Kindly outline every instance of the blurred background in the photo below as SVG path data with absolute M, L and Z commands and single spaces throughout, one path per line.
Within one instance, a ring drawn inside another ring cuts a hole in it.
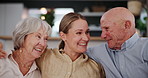
M 32 17 L 36 17 L 46 21 L 52 26 L 52 31 L 51 38 L 49 38 L 49 43 L 48 41 L 49 48 L 56 48 L 59 42 L 60 41 L 58 32 L 59 26 L 59 24 L 61 20 L 64 15 L 70 12 L 74 12 L 79 13 L 86 17 L 87 20 L 89 25 L 90 30 L 91 40 L 89 44 L 89 48 L 91 46 L 97 45 L 104 42 L 104 40 L 100 39 L 101 30 L 99 21 L 103 13 L 108 10 L 114 7 L 125 7 L 129 9 L 135 16 L 136 20 L 136 25 L 137 31 L 141 37 L 147 37 L 148 35 L 148 15 L 148 1 L 146 0 L 4 0 L 6 1 L 1 0 L 0 3 L 0 40 L 4 45 L 4 50 L 5 48 L 8 52 L 11 49 L 13 49 L 13 44 L 11 39 L 12 33 L 13 29 L 14 31 L 15 26 L 20 20 L 30 16 Z

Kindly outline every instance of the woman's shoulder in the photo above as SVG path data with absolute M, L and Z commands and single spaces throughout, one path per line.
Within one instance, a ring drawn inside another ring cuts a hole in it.
M 85 54 L 84 53 L 85 57 L 88 57 L 87 61 L 89 65 L 90 64 L 95 67 L 99 67 L 99 68 L 103 66 L 99 63 L 98 63 L 92 59 L 90 58 Z
M 58 49 L 56 48 L 48 48 L 48 50 L 47 48 L 41 56 L 42 58 L 45 57 L 43 58 L 48 57 L 52 55 L 55 55 L 58 51 Z
M 56 48 L 48 48 L 50 49 L 46 49 L 46 51 L 42 54 L 48 54 L 46 55 L 50 54 L 57 53 L 59 50 Z
M 7 63 L 9 61 L 7 57 L 5 58 L 1 58 L 0 61 L 0 65 Z
M 6 58 L 1 58 L 0 61 L 0 71 L 3 67 L 4 68 L 9 65 L 10 65 L 10 60 L 7 56 Z
M 2 58 L 0 58 L 0 62 L 6 62 L 10 62 L 11 57 L 12 59 L 12 54 L 8 54 L 6 57 Z M 0 64 L 1 64 L 2 63 L 0 63 Z
M 94 66 L 93 67 L 97 66 L 95 67 L 97 67 L 96 70 L 98 70 L 100 74 L 100 77 L 102 78 L 106 78 L 105 75 L 105 71 L 101 63 L 98 63 L 93 60 L 89 58 L 89 59 Z
M 86 64 L 87 68 L 89 68 L 90 66 L 90 68 L 98 73 L 99 73 L 99 74 L 101 78 L 105 78 L 105 72 L 103 66 L 99 63 L 96 62 L 92 59 L 88 57 Z M 85 56 L 87 56 L 86 54 Z

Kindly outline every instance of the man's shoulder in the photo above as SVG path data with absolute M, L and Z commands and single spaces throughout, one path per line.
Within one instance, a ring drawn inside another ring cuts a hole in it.
M 92 49 L 96 49 L 105 48 L 106 43 L 101 43 L 95 46 L 89 47 Z
M 88 48 L 87 52 L 89 52 L 94 53 L 92 52 L 97 53 L 104 51 L 106 51 L 106 43 L 100 43 L 99 45 L 93 46 Z
M 143 46 L 148 45 L 148 38 L 146 37 L 142 37 L 138 39 L 136 43 L 138 44 L 136 45 L 140 45 Z
M 148 37 L 141 37 L 140 39 L 141 41 L 145 41 L 148 42 Z

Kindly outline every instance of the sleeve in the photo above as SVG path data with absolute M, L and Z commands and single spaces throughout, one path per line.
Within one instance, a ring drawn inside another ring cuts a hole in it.
M 4 71 L 8 68 L 7 66 L 9 65 L 6 63 L 6 59 L 8 58 L 3 58 L 1 59 L 0 60 L 0 78 L 1 78 L 2 75 L 4 75 Z
M 88 56 L 88 57 L 92 59 L 98 63 L 99 62 L 100 64 L 100 60 L 98 55 L 100 55 L 100 51 L 99 53 L 100 49 L 99 51 L 100 47 L 98 46 L 94 46 L 96 47 L 92 47 L 88 48 L 86 53 Z M 98 48 L 99 48 L 99 49 L 98 50 Z
M 2 60 L 3 59 L 0 59 L 0 74 L 2 70 L 3 65 Z
M 144 44 L 144 50 L 143 48 L 144 53 L 143 51 L 143 57 L 144 61 L 148 63 L 148 46 L 147 48 L 148 44 L 148 41 L 145 46 Z
M 92 53 L 91 55 L 92 51 L 92 48 L 94 47 L 89 47 L 86 52 L 86 53 L 89 57 L 90 58 L 92 59 Z

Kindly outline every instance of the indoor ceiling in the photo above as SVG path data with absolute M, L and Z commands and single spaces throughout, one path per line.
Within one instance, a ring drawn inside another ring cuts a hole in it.
M 56 8 L 60 8 L 58 7 L 65 8 L 69 8 L 69 7 L 73 8 L 77 8 L 93 5 L 104 5 L 102 4 L 113 3 L 110 1 L 114 1 L 116 4 L 116 2 L 119 3 L 118 1 L 124 1 L 124 2 L 128 0 L 0 0 L 0 3 L 23 3 L 26 8 L 39 8 L 43 7 Z

